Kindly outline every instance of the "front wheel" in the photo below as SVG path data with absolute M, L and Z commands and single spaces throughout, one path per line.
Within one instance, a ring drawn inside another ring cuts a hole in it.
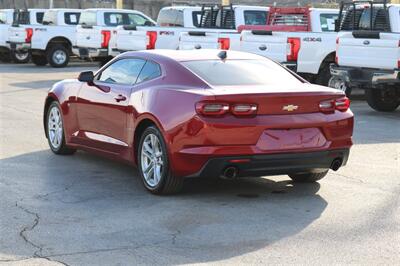
M 50 47 L 47 52 L 47 59 L 50 65 L 55 68 L 61 68 L 67 66 L 69 62 L 69 53 L 67 49 L 64 45 L 57 44 Z
M 144 185 L 152 194 L 170 194 L 179 192 L 182 188 L 183 184 L 183 178 L 173 176 L 170 171 L 168 155 L 166 145 L 161 133 L 155 126 L 149 126 L 144 132 L 141 137 L 138 149 L 137 159 L 139 171 Z
M 12 51 L 11 54 L 12 60 L 16 63 L 21 64 L 30 62 L 29 61 L 31 56 L 29 51 Z
M 65 138 L 63 122 L 62 114 L 61 109 L 58 103 L 54 101 L 49 107 L 46 118 L 46 126 L 48 142 L 51 149 L 55 154 L 67 155 L 68 154 L 72 154 L 77 150 L 67 147 L 65 142 Z
M 397 88 L 385 88 L 383 89 L 368 89 L 365 91 L 366 95 L 367 102 L 370 107 L 377 111 L 384 112 L 390 112 L 395 111 L 400 104 L 400 94 Z
M 305 183 L 310 183 L 315 182 L 325 177 L 327 174 L 329 170 L 324 171 L 319 173 L 306 173 L 290 174 L 289 176 L 294 182 Z
M 330 87 L 344 92 L 348 98 L 351 95 L 352 89 L 346 85 L 346 83 L 342 78 L 336 77 L 332 77 L 329 79 L 328 86 Z

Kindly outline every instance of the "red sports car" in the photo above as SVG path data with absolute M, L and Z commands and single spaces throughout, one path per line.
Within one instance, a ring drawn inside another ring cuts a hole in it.
M 341 91 L 310 84 L 292 72 L 272 61 L 256 55 L 241 52 L 212 50 L 178 51 L 157 50 L 141 52 L 130 52 L 120 55 L 96 72 L 82 72 L 76 80 L 65 80 L 55 84 L 48 94 L 44 108 L 44 127 L 51 150 L 57 154 L 72 154 L 79 148 L 137 165 L 145 187 L 156 195 L 180 191 L 185 177 L 221 177 L 228 178 L 288 174 L 294 181 L 311 182 L 324 178 L 329 169 L 337 170 L 347 162 L 352 141 L 353 125 L 353 115 L 349 108 L 349 101 Z

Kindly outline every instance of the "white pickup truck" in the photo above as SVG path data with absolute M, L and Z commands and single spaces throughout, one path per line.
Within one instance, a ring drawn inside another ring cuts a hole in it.
M 73 53 L 83 59 L 88 59 L 105 62 L 109 60 L 111 56 L 109 52 L 109 46 L 111 39 L 115 37 L 115 34 L 112 34 L 113 30 L 118 26 L 124 25 L 131 26 L 154 26 L 156 23 L 150 18 L 141 12 L 132 10 L 116 9 L 97 9 L 87 9 L 82 12 L 79 24 L 76 29 L 77 33 L 76 42 L 72 49 Z
M 1 10 L 0 11 L 0 61 L 8 62 L 11 61 L 10 50 L 9 44 L 7 43 L 8 39 L 8 30 L 11 25 L 13 21 L 13 17 L 14 11 L 13 9 L 3 9 Z
M 285 65 L 310 81 L 327 86 L 330 76 L 329 64 L 334 63 L 336 43 L 335 20 L 338 18 L 339 10 L 331 9 L 310 8 L 298 7 L 271 7 L 269 13 L 267 25 L 261 26 L 243 26 L 238 30 L 242 30 L 241 34 L 204 32 L 203 34 L 190 32 L 181 34 L 180 49 L 220 48 L 227 49 L 244 51 L 261 55 L 272 59 Z
M 400 104 L 400 5 L 390 4 L 386 4 L 386 2 L 362 2 L 358 1 L 351 4 L 342 11 L 347 11 L 341 23 L 337 41 L 336 64 L 331 66 L 332 78 L 330 82 L 331 87 L 339 88 L 345 90 L 356 88 L 365 89 L 367 103 L 375 110 L 388 112 L 396 110 Z
M 259 17 L 259 21 L 265 24 L 267 18 L 269 7 L 248 6 L 234 5 L 232 6 L 204 6 L 200 7 L 180 6 L 175 6 L 164 8 L 160 11 L 157 21 L 158 27 L 118 27 L 116 34 L 116 42 L 113 50 L 119 52 L 134 50 L 157 49 L 173 49 L 175 50 L 179 48 L 179 43 L 180 33 L 186 31 L 203 31 L 206 29 L 211 32 L 237 32 L 237 28 L 241 25 L 247 25 L 255 21 L 248 18 L 255 17 Z
M 14 20 L 11 26 L 8 30 L 8 42 L 11 52 L 11 56 L 14 62 L 19 63 L 26 63 L 30 60 L 30 55 L 29 50 L 31 46 L 31 41 L 35 28 L 41 25 L 46 9 L 29 9 L 27 10 L 17 10 L 14 14 Z
M 31 41 L 31 49 L 32 61 L 37 65 L 42 66 L 48 63 L 53 67 L 64 67 L 68 64 L 70 56 L 72 55 L 72 47 L 76 40 L 76 26 L 79 22 L 80 15 L 82 11 L 81 9 L 50 9 L 45 12 L 43 20 L 43 25 L 35 27 Z

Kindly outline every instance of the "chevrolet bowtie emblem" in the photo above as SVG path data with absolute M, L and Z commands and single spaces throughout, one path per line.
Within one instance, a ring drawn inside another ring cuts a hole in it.
M 285 105 L 287 106 L 283 106 L 282 110 L 286 111 L 291 112 L 298 109 L 298 106 L 294 105 Z

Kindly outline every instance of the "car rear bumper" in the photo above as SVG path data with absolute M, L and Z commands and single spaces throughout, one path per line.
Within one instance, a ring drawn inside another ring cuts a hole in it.
M 332 169 L 336 170 L 340 167 L 346 165 L 349 155 L 349 148 L 345 149 L 332 150 L 313 152 L 303 152 L 276 154 L 241 156 L 233 156 L 214 158 L 207 161 L 200 171 L 188 177 L 201 177 L 205 178 L 214 177 L 226 177 L 226 169 L 235 169 L 235 176 L 238 177 L 264 176 L 273 175 L 289 174 L 305 172 L 320 172 L 328 169 Z
M 332 76 L 338 77 L 342 79 L 351 87 L 357 87 L 366 88 L 375 87 L 379 85 L 389 85 L 400 84 L 400 69 L 389 70 L 379 69 L 364 68 L 350 67 L 331 65 L 330 71 Z
M 31 49 L 31 43 L 19 42 L 9 42 L 11 41 L 7 42 L 9 45 L 11 50 L 20 51 L 25 51 Z
M 108 57 L 108 49 L 106 48 L 97 48 L 83 47 L 73 46 L 72 48 L 72 52 L 76 55 L 83 59 L 91 58 Z

